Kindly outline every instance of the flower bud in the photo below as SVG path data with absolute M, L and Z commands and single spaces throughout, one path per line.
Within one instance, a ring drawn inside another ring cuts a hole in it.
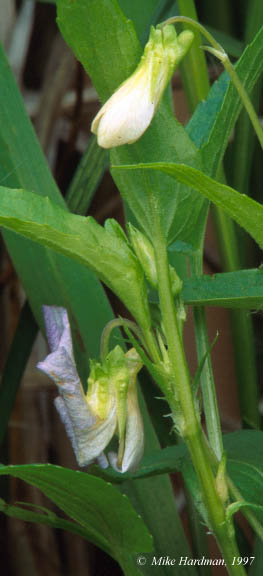
M 103 106 L 93 121 L 91 131 L 97 135 L 99 145 L 104 148 L 109 148 L 132 143 L 139 139 L 149 126 L 169 81 L 176 67 L 191 46 L 194 36 L 191 31 L 184 31 L 177 37 L 174 26 L 168 25 L 161 29 L 151 28 L 149 40 L 145 47 L 141 60 L 133 74 L 124 82 Z
M 142 267 L 146 277 L 150 285 L 156 289 L 157 289 L 158 283 L 157 272 L 155 260 L 154 250 L 153 246 L 148 238 L 141 232 L 131 224 L 129 222 L 128 229 L 129 235 L 133 249 Z
M 131 242 L 136 255 L 142 267 L 146 277 L 150 285 L 156 290 L 158 290 L 158 281 L 154 250 L 153 246 L 148 238 L 141 232 L 132 225 L 128 223 L 128 229 Z M 174 296 L 178 294 L 182 289 L 182 281 L 178 276 L 175 269 L 170 265 L 169 267 L 172 292 Z

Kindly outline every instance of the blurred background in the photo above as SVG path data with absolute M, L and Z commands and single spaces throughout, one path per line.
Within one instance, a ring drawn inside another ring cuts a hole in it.
M 56 25 L 56 9 L 54 3 L 25 0 L 0 0 L 0 38 L 5 48 L 9 63 L 22 93 L 25 105 L 59 187 L 68 201 L 72 201 L 72 178 L 77 176 L 83 188 L 89 187 L 89 196 L 84 205 L 81 197 L 70 207 L 74 212 L 91 214 L 102 224 L 107 217 L 116 218 L 123 226 L 125 221 L 122 202 L 108 169 L 108 153 L 98 149 L 90 133 L 91 122 L 100 106 L 96 93 L 84 71 L 62 39 Z M 32 333 L 27 354 L 31 351 L 20 388 L 12 391 L 8 429 L 1 428 L 1 462 L 14 464 L 40 462 L 50 462 L 70 467 L 76 467 L 71 448 L 53 405 L 56 392 L 52 383 L 35 369 L 35 365 L 47 353 L 46 342 L 31 322 Z M 53 531 L 47 527 L 27 524 L 0 516 L 0 562 L 9 576 L 53 576 L 61 574 L 69 576 L 121 574 L 119 568 L 102 553 L 76 536 Z M 226 310 L 211 307 L 207 312 L 209 339 L 213 340 L 218 330 L 219 337 L 212 353 L 216 385 L 223 430 L 228 433 L 241 427 L 240 401 L 238 395 L 238 362 L 233 343 L 235 324 Z M 21 329 L 21 314 L 28 314 L 25 295 L 2 240 L 0 250 L 0 313 L 1 317 L 0 352 L 2 383 L 0 390 L 0 404 L 5 401 L 7 381 L 12 388 L 12 371 L 13 367 L 12 344 L 21 349 L 21 376 L 25 354 Z M 254 0 L 196 0 L 199 21 L 208 26 L 230 55 L 233 62 L 240 56 L 246 43 L 263 23 L 262 9 L 252 24 L 248 11 L 255 4 Z M 226 180 L 238 189 L 247 193 L 253 188 L 254 197 L 260 200 L 262 192 L 262 170 L 257 143 L 250 131 L 240 124 L 230 143 L 225 164 Z M 220 240 L 218 217 L 209 215 L 204 258 L 204 272 L 210 274 L 231 269 Z M 6 479 L 0 479 L 1 496 L 10 501 L 29 501 L 41 506 L 46 504 L 44 497 L 24 484 L 14 481 L 8 486 Z M 253 340 L 256 352 L 255 359 L 256 379 L 262 387 L 262 314 L 245 312 L 253 329 Z M 175 113 L 180 122 L 186 123 L 192 111 L 184 92 L 182 75 L 177 71 L 172 82 Z M 237 242 L 240 262 L 243 267 L 256 267 L 262 263 L 254 245 L 237 232 Z M 196 360 L 191 309 L 189 309 L 185 331 L 186 348 L 192 372 L 196 370 Z M 187 518 L 184 495 L 180 481 L 175 475 L 173 479 L 175 496 L 187 530 Z M 211 84 L 222 72 L 221 65 L 211 56 L 207 56 Z M 162 0 L 162 21 L 166 15 L 175 14 L 178 9 L 177 2 Z M 240 164 L 239 147 L 245 139 L 247 143 L 245 174 L 235 168 Z M 258 85 L 253 98 L 259 108 L 262 102 L 262 85 Z M 109 293 L 116 314 L 124 313 L 120 303 Z M 240 333 L 239 354 L 242 349 L 242 333 Z

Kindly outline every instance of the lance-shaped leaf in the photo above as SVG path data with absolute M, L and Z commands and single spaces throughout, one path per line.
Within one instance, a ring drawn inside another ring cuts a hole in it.
M 122 495 L 109 483 L 85 473 L 47 464 L 48 465 L 0 466 L 0 475 L 9 475 L 23 480 L 29 484 L 38 488 L 66 514 L 72 519 L 87 533 L 87 538 L 111 554 L 120 564 L 127 575 L 137 574 L 136 565 L 132 557 L 133 555 L 152 551 L 152 538 L 142 519 L 137 514 L 126 496 Z M 24 519 L 29 519 L 26 510 Z
M 67 307 L 71 317 L 74 321 L 74 331 L 76 335 L 76 349 L 78 353 L 78 362 L 84 365 L 83 348 L 89 354 L 94 356 L 99 353 L 99 339 L 105 323 L 112 319 L 112 312 L 102 287 L 94 275 L 85 267 L 8 231 L 3 231 L 4 239 L 16 270 L 25 289 L 31 308 L 39 326 L 43 327 L 42 314 L 42 303 Z M 59 205 L 66 210 L 66 206 L 53 178 L 25 109 L 19 90 L 7 62 L 3 49 L 0 46 L 0 79 L 1 83 L 0 98 L 0 184 L 15 188 L 23 188 L 31 190 L 37 195 L 48 196 Z
M 241 194 L 232 188 L 216 181 L 195 168 L 181 164 L 157 162 L 159 163 L 119 166 L 113 168 L 117 170 L 155 170 L 163 172 L 188 186 L 196 190 L 223 210 L 252 236 L 262 249 L 263 245 L 263 206 L 249 197 Z
M 0 187 L 0 223 L 5 227 L 33 240 L 39 244 L 53 248 L 56 252 L 68 256 L 72 259 L 80 262 L 95 272 L 103 282 L 109 286 L 125 304 L 141 326 L 148 328 L 150 323 L 150 319 L 143 273 L 139 263 L 125 240 L 112 234 L 101 226 L 91 217 L 86 218 L 68 213 L 56 205 L 47 198 L 41 198 L 29 192 L 10 189 Z
M 263 270 L 261 269 L 252 269 L 212 275 L 206 275 L 199 277 L 194 277 L 186 279 L 183 286 L 182 297 L 186 304 L 206 306 L 218 306 L 228 308 L 263 309 Z

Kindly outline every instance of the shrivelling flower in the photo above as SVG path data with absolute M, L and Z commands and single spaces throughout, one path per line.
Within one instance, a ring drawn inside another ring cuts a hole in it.
M 97 134 L 98 144 L 104 148 L 109 148 L 132 143 L 139 139 L 149 126 L 161 99 L 165 89 L 175 69 L 190 47 L 194 37 L 193 33 L 189 30 L 184 31 L 177 37 L 175 29 L 172 25 L 168 25 L 161 29 L 151 28 L 149 40 L 145 47 L 141 60 L 133 74 L 122 84 L 103 106 L 93 121 L 91 128 L 92 132 Z
M 85 394 L 75 366 L 70 326 L 66 310 L 62 308 L 43 306 L 47 337 L 51 352 L 43 362 L 38 363 L 38 368 L 52 378 L 58 387 L 59 395 L 55 400 L 55 405 L 65 426 L 79 465 L 86 466 L 96 460 L 100 466 L 104 468 L 108 466 L 108 459 L 115 469 L 121 472 L 132 471 L 137 468 L 143 455 L 144 443 L 143 425 L 138 403 L 136 377 L 142 365 L 137 353 L 133 348 L 125 354 L 118 345 L 108 355 L 102 363 L 91 361 L 91 368 L 88 383 L 88 392 Z M 111 451 L 107 457 L 103 452 L 116 433 L 119 438 L 119 444 L 118 455 Z

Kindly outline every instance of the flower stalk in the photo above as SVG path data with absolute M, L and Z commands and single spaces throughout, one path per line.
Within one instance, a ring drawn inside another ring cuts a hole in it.
M 210 32 L 197 21 L 185 16 L 176 16 L 168 19 L 160 25 L 161 28 L 171 24 L 182 23 L 188 24 L 192 28 L 197 29 L 209 42 L 212 46 L 203 46 L 202 48 L 211 53 L 219 59 L 228 73 L 233 83 L 248 114 L 260 144 L 261 148 L 263 148 L 263 129 L 254 107 L 235 70 L 227 54 L 223 48 L 214 38 Z

